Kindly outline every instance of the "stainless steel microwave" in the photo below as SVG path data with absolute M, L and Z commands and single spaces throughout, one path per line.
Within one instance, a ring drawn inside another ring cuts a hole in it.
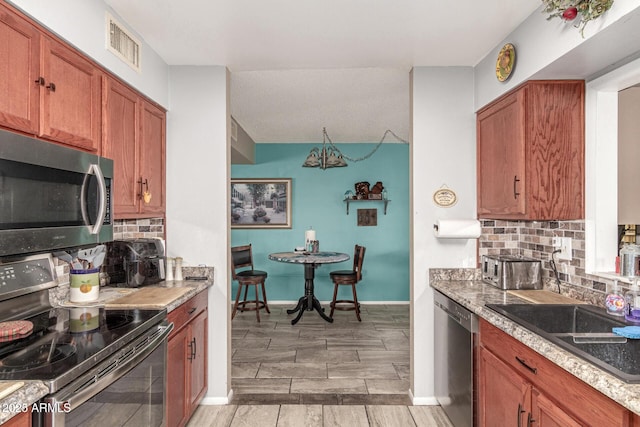
M 113 240 L 112 201 L 113 161 L 88 153 L 6 131 L 0 129 L 0 257 L 46 251 L 104 242 Z

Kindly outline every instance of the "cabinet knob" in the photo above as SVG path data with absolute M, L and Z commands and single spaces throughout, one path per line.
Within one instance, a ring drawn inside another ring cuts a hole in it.
M 55 92 L 56 88 L 55 84 L 54 83 L 51 83 L 45 87 L 51 91 L 51 92 Z
M 45 79 L 42 77 L 38 77 L 35 81 L 35 83 L 41 86 L 44 86 L 45 84 Z

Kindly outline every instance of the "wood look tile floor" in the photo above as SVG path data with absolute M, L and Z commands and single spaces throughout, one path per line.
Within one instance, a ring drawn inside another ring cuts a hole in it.
M 291 325 L 292 316 L 285 313 L 290 306 L 270 305 L 271 314 L 261 311 L 261 323 L 256 322 L 255 312 L 238 312 L 232 323 L 232 375 L 233 401 L 227 406 L 200 406 L 188 424 L 189 427 L 218 426 L 296 427 L 301 426 L 386 426 L 451 427 L 450 422 L 439 406 L 412 406 L 409 397 L 409 305 L 362 305 L 362 322 L 358 322 L 353 311 L 335 311 L 333 324 L 326 322 L 315 312 L 306 312 L 296 325 Z

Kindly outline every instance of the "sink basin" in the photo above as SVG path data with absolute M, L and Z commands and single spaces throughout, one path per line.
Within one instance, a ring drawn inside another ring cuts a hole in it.
M 621 318 L 615 318 L 606 314 L 606 310 L 599 307 L 587 305 L 508 304 L 487 304 L 486 306 L 579 357 L 584 359 L 628 383 L 640 383 L 640 340 L 627 339 L 612 333 L 612 328 L 630 325 Z
M 594 306 L 586 305 L 527 304 L 489 304 L 488 307 L 529 329 L 535 329 L 549 333 L 591 333 L 612 332 L 612 328 L 626 325 L 622 319 L 619 320 L 607 314 L 605 310 Z

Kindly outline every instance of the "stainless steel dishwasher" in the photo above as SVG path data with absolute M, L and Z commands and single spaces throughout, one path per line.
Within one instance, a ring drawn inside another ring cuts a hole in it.
M 477 322 L 477 316 L 462 306 L 438 291 L 434 291 L 435 317 L 435 391 L 437 400 L 455 427 L 472 427 L 474 423 L 474 356 L 476 344 Z

